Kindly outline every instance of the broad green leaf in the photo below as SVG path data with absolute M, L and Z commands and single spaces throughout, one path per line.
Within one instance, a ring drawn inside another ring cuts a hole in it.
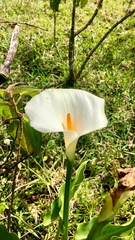
M 16 113 L 14 109 L 10 103 L 6 101 L 3 101 L 1 98 L 0 100 L 0 115 L 5 119 L 3 120 L 8 120 L 13 118 L 17 118 L 17 117 Z
M 84 170 L 85 172 L 86 165 L 88 161 L 84 161 L 86 162 L 82 162 L 78 169 L 77 169 L 75 177 L 71 180 L 71 186 L 70 195 L 70 199 L 72 198 L 77 190 L 81 183 L 84 179 Z
M 30 126 L 30 124 L 28 118 L 24 116 L 23 118 L 24 128 L 23 135 L 24 133 L 24 149 L 25 147 L 28 148 L 28 145 L 32 145 L 33 151 L 34 149 L 34 154 L 37 155 L 40 151 L 41 144 L 42 138 L 42 134 L 43 133 L 39 132 Z M 28 152 L 31 153 L 31 152 L 32 151 Z M 26 145 L 25 143 L 26 141 Z
M 106 221 L 98 223 L 98 217 L 99 216 L 92 218 L 89 223 L 82 223 L 79 225 L 75 234 L 75 240 L 110 240 L 119 239 L 119 237 L 126 237 L 130 235 L 132 230 L 135 226 L 135 218 L 125 225 L 119 225 L 121 226 L 111 224 Z
M 114 236 L 123 236 L 121 237 L 127 236 L 127 231 L 129 235 L 129 233 L 135 226 L 135 217 L 130 224 L 126 223 L 129 225 L 124 225 L 118 226 L 111 224 L 110 223 L 105 225 L 103 229 L 102 228 L 101 236 L 96 238 L 95 240 L 109 240 Z M 97 230 L 98 232 L 98 227 Z
M 54 200 L 51 205 L 51 209 L 49 213 L 46 215 L 45 216 L 43 220 L 43 225 L 46 226 L 50 224 L 50 223 L 54 221 L 59 217 L 59 213 L 63 204 L 62 203 L 64 199 L 64 196 L 65 184 L 61 184 L 63 185 L 60 188 L 59 193 L 59 197 Z
M 86 165 L 88 161 L 84 161 L 86 162 L 82 162 L 79 167 L 76 171 L 76 175 L 75 176 L 71 181 L 70 200 L 73 198 L 75 193 L 80 185 L 84 178 L 84 173 L 86 166 Z M 65 185 L 64 183 L 60 189 L 60 194 L 62 206 L 61 207 L 59 214 L 61 218 L 63 217 L 63 213 L 64 201 L 64 197 Z
M 105 225 L 109 223 L 107 221 L 99 222 L 98 221 L 98 217 L 95 217 L 95 220 L 92 225 L 88 235 L 86 239 L 89 240 L 96 240 L 98 236 L 99 238 L 101 235 L 101 233 Z
M 101 210 L 98 216 L 98 221 L 101 222 L 106 220 L 112 217 L 113 220 L 114 216 L 114 210 L 112 197 L 110 195 L 109 193 L 109 195 L 106 200 L 106 201 Z
M 9 102 L 5 101 L 1 99 L 0 100 L 0 116 L 3 116 L 3 109 L 5 106 L 9 106 Z
M 40 148 L 41 144 L 42 134 L 34 129 L 30 126 L 28 118 L 24 116 L 23 119 L 23 130 L 21 144 L 22 149 L 29 154 L 30 154 L 34 152 L 35 156 L 36 155 L 40 152 Z M 20 134 L 20 130 L 19 121 L 15 120 L 16 121 L 13 121 L 9 124 L 8 131 L 15 140 L 16 137 L 16 144 L 20 143 L 19 142 Z
M 2 111 L 2 114 L 4 118 L 4 120 L 9 120 L 13 118 L 18 118 L 18 117 L 13 107 L 11 106 L 5 106 Z
M 50 0 L 50 6 L 53 11 L 58 11 L 59 5 L 61 1 L 62 0 Z
M 51 211 L 44 217 L 43 224 L 45 226 L 49 225 L 49 224 L 57 219 L 59 215 L 59 213 L 61 206 L 61 200 L 58 196 L 58 198 L 56 198 L 53 202 L 51 206 Z
M 98 217 L 93 217 L 90 221 L 86 223 L 82 223 L 78 225 L 77 230 L 75 234 L 75 235 L 74 239 L 77 240 L 82 240 L 86 239 L 89 233 L 93 226 L 97 221 Z
M 5 101 L 2 99 L 0 99 L 0 106 L 11 106 L 11 104 L 9 102 Z
M 32 86 L 18 85 L 20 86 L 15 86 L 12 91 L 13 96 L 14 95 L 19 94 L 20 96 L 24 96 L 25 95 L 33 97 L 34 96 L 40 92 L 41 92 L 41 89 L 35 88 L 30 87 Z
M 2 224 L 0 224 L 0 240 L 19 240 L 18 236 L 14 233 L 8 233 L 8 231 L 7 231 L 5 226 Z
M 55 199 L 51 205 L 51 209 L 49 213 L 44 217 L 43 223 L 46 227 L 48 225 L 55 220 L 60 216 L 61 220 L 63 216 L 63 214 L 64 198 L 65 184 L 64 182 L 61 187 L 59 191 L 59 195 L 57 199 Z M 87 161 L 84 161 L 79 167 L 76 172 L 76 176 L 72 179 L 71 183 L 70 200 L 72 199 L 79 186 L 83 180 L 84 178 L 84 171 L 86 167 Z
M 4 118 L 4 120 L 9 120 L 13 118 L 18 118 L 18 117 L 13 107 L 11 106 L 5 106 L 2 111 L 2 114 Z

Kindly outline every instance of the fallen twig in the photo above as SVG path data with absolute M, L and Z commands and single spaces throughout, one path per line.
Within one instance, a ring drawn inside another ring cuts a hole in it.
M 46 29 L 42 27 L 36 26 L 36 25 L 25 22 L 12 22 L 7 20 L 1 19 L 0 18 L 0 23 L 6 23 L 12 26 L 17 25 L 26 25 L 30 27 L 36 28 L 41 30 L 46 31 Z
M 10 67 L 12 63 L 16 53 L 18 45 L 18 40 L 19 30 L 19 26 L 17 25 L 15 25 L 14 31 L 13 31 L 10 43 L 10 46 L 4 62 L 0 67 L 0 82 L 1 82 L 5 81 L 10 72 Z

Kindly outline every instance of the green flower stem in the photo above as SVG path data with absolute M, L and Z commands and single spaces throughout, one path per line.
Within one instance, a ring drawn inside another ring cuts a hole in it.
M 68 226 L 69 210 L 70 194 L 70 190 L 71 178 L 72 174 L 73 162 L 70 162 L 68 159 L 67 165 L 67 169 L 66 180 L 65 187 L 64 202 L 63 220 L 64 232 L 62 239 L 63 240 L 67 240 L 68 238 Z

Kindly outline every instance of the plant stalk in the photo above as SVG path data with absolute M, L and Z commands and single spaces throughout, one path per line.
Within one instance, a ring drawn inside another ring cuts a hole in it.
M 84 70 L 85 66 L 89 60 L 90 58 L 97 49 L 108 36 L 118 25 L 122 23 L 128 18 L 135 13 L 135 9 L 133 9 L 133 10 L 127 13 L 125 13 L 127 14 L 123 17 L 113 25 L 112 26 L 103 36 L 95 46 L 91 49 L 89 53 L 86 57 L 80 68 L 80 69 L 76 75 L 76 80 L 80 78 L 81 75 L 83 70 Z
M 71 179 L 72 173 L 73 163 L 68 160 L 67 165 L 66 181 L 65 186 L 64 202 L 63 220 L 64 232 L 64 233 L 62 237 L 62 240 L 68 240 L 68 226 L 69 218 L 68 220 L 69 216 L 69 209 L 70 205 L 69 207 L 70 197 L 70 189 Z
M 87 26 L 90 26 L 93 22 L 98 13 L 98 11 L 102 8 L 103 0 L 99 0 L 97 7 L 94 12 L 92 16 L 86 24 L 81 28 L 74 33 L 74 37 L 75 37 L 81 33 L 86 29 L 89 27 Z
M 71 29 L 69 43 L 69 74 L 66 84 L 70 86 L 73 86 L 74 85 L 75 77 L 74 61 L 74 56 L 75 40 L 74 34 L 75 30 L 75 24 L 76 8 L 76 0 L 73 0 L 72 18 Z
M 13 206 L 14 197 L 16 182 L 16 178 L 18 170 L 18 164 L 20 160 L 20 155 L 21 145 L 23 130 L 23 115 L 18 111 L 17 104 L 14 99 L 13 94 L 12 96 L 12 91 L 10 92 L 9 90 L 9 94 L 12 100 L 13 106 L 15 110 L 17 115 L 18 115 L 19 123 L 20 130 L 19 135 L 19 140 L 17 152 L 17 157 L 16 164 L 14 172 L 12 185 L 11 194 L 11 199 L 9 208 L 8 213 L 8 222 L 7 226 L 9 232 L 10 231 L 11 223 L 11 214 Z M 18 133 L 18 128 L 17 130 L 16 137 Z

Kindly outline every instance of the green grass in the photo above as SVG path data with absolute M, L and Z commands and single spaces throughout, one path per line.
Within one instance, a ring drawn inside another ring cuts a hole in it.
M 116 181 L 115 177 L 117 168 L 129 166 L 135 167 L 135 123 L 134 119 L 135 115 L 135 31 L 134 27 L 135 23 L 134 16 L 128 19 L 113 32 L 111 34 L 92 56 L 82 74 L 81 79 L 77 81 L 75 88 L 83 89 L 105 99 L 106 103 L 106 113 L 108 120 L 108 126 L 103 130 L 92 133 L 79 139 L 76 151 L 76 155 L 75 168 L 77 168 L 82 160 L 89 160 L 85 174 L 85 179 L 71 203 L 70 228 L 70 239 L 72 239 L 72 234 L 76 230 L 77 224 L 87 220 L 99 212 L 110 189 L 115 185 Z M 68 41 L 70 28 L 71 8 L 71 0 L 61 4 L 57 19 L 57 46 L 59 55 L 54 47 L 53 32 L 53 12 L 49 9 L 49 1 L 33 1 L 4 0 L 0 2 L 0 23 L 0 40 L 0 64 L 2 64 L 9 47 L 10 39 L 13 29 L 12 25 L 2 21 L 28 23 L 45 29 L 44 30 L 24 24 L 20 24 L 19 44 L 16 56 L 13 62 L 10 75 L 8 81 L 2 84 L 0 88 L 6 88 L 10 83 L 21 82 L 41 88 L 56 87 L 62 87 L 68 74 Z M 45 134 L 42 146 L 42 156 L 35 158 L 32 156 L 19 165 L 19 170 L 17 175 L 14 205 L 12 215 L 12 230 L 15 231 L 22 240 L 39 239 L 52 240 L 57 226 L 57 222 L 46 228 L 42 224 L 44 214 L 48 211 L 49 205 L 56 197 L 60 186 L 64 179 L 65 173 L 65 157 L 63 136 L 60 134 Z M 77 71 L 89 51 L 114 22 L 123 16 L 128 5 L 128 1 L 110 1 L 106 0 L 96 19 L 88 29 L 76 38 L 76 46 L 75 55 Z M 13 141 L 7 132 L 7 124 L 1 122 L 0 131 L 0 137 L 1 145 L 0 149 L 1 165 L 5 162 L 6 158 L 11 150 L 11 146 Z M 12 171 L 1 176 L 0 193 L 0 202 L 4 203 L 8 206 L 10 202 L 10 198 L 13 172 Z M 115 219 L 115 223 L 122 223 L 135 214 L 135 194 L 124 205 Z M 88 4 L 84 9 L 77 9 L 77 18 L 76 29 L 78 29 L 86 23 L 96 6 L 93 1 Z M 14 149 L 8 161 L 3 165 L 3 169 L 8 169 L 16 160 L 16 149 Z M 0 222 L 7 224 L 7 207 L 2 211 L 0 206 Z M 3 141 L 8 138 L 11 139 L 11 143 L 8 147 Z M 135 238 L 135 233 L 133 232 L 131 240 Z

